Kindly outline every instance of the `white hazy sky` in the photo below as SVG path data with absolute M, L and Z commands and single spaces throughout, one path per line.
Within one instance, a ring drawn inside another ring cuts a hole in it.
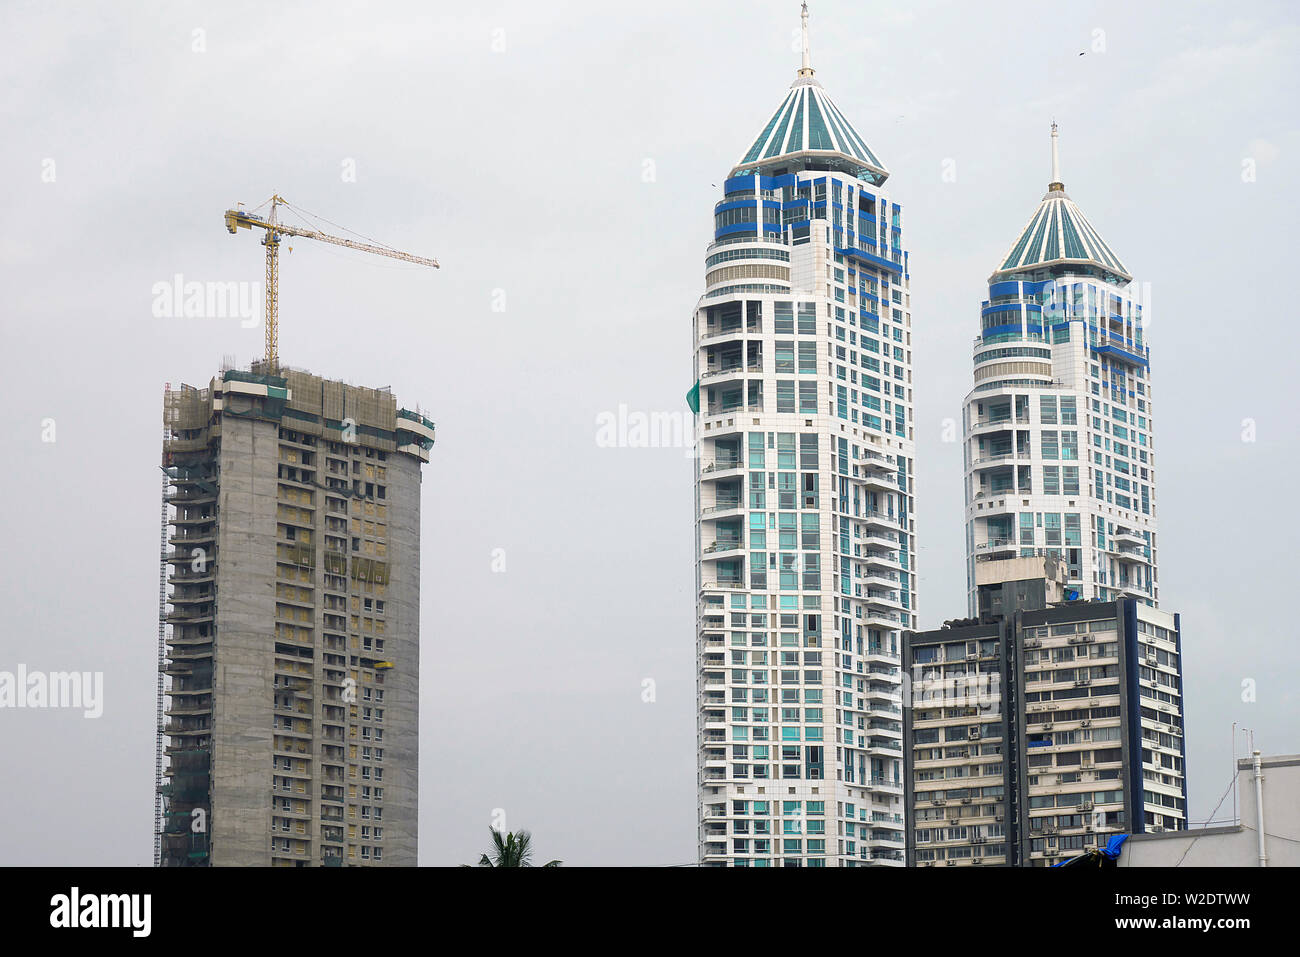
M 694 636 L 691 463 L 681 450 L 598 446 L 596 417 L 612 410 L 683 412 L 691 365 L 691 322 L 719 186 L 794 79 L 797 2 L 651 4 L 5 3 L 0 9 L 0 185 L 3 348 L 0 352 L 0 541 L 0 668 L 104 671 L 106 701 L 98 721 L 65 711 L 0 711 L 0 864 L 149 864 L 151 856 L 160 411 L 164 382 L 205 384 L 228 353 L 244 364 L 261 353 L 261 331 L 230 319 L 153 319 L 151 287 L 160 280 L 261 281 L 262 248 L 223 229 L 222 210 L 275 192 L 362 233 L 442 261 L 439 272 L 303 241 L 283 257 L 281 354 L 289 365 L 393 391 L 437 419 L 439 436 L 423 486 L 421 863 L 475 861 L 497 808 L 509 827 L 533 829 L 539 856 L 579 864 L 676 864 L 695 860 Z M 1265 753 L 1300 752 L 1299 669 L 1288 557 L 1297 535 L 1296 324 L 1284 302 L 1295 255 L 1300 27 L 1289 3 L 856 3 L 816 0 L 812 6 L 813 65 L 837 104 L 890 168 L 911 254 L 918 448 L 917 512 L 922 626 L 964 614 L 960 447 L 940 439 L 970 385 L 970 349 L 987 278 L 1047 188 L 1049 121 L 1061 123 L 1063 179 L 1074 198 L 1151 294 L 1163 607 L 1183 613 L 1191 816 L 1204 821 L 1229 782 L 1232 721 L 1254 728 Z M 641 701 L 643 679 L 657 682 L 656 702 Z M 42 443 L 42 420 L 53 418 L 57 441 Z

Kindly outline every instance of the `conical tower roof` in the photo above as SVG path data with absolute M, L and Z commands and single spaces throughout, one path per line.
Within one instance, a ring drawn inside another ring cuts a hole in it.
M 807 3 L 803 6 L 803 64 L 785 97 L 757 138 L 732 171 L 732 175 L 778 166 L 799 165 L 806 159 L 818 161 L 819 166 L 845 170 L 876 184 L 883 183 L 889 176 L 888 170 L 835 105 L 814 74 L 810 64 L 807 27 Z
M 1053 165 L 1052 180 L 1045 195 L 1027 225 L 1004 257 L 994 275 L 1024 272 L 1055 265 L 1091 266 L 1130 281 L 1132 276 L 1076 204 L 1068 196 L 1060 179 L 1056 123 L 1052 124 Z

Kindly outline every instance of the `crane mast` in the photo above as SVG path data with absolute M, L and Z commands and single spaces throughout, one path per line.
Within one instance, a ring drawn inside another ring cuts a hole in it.
M 269 199 L 270 209 L 266 219 L 241 209 L 227 209 L 224 216 L 227 230 L 234 235 L 240 228 L 259 228 L 265 231 L 262 242 L 266 249 L 265 360 L 267 371 L 273 373 L 278 372 L 278 307 L 279 247 L 283 237 L 289 236 L 310 239 L 416 264 L 440 268 L 436 260 L 411 254 L 374 243 L 364 243 L 277 221 L 277 210 L 280 204 L 293 209 L 280 195 L 276 194 Z

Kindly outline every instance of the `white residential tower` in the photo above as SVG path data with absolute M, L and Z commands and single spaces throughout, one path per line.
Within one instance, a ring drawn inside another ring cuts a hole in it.
M 1084 599 L 1130 597 L 1155 607 L 1158 597 L 1153 400 L 1148 349 L 1144 341 L 1142 294 L 1129 272 L 1066 192 L 1060 177 L 1057 128 L 1052 124 L 1052 180 L 1034 215 L 989 279 L 989 296 L 981 308 L 981 334 L 974 340 L 974 386 L 964 406 L 967 579 L 970 613 L 976 614 L 976 563 L 983 560 L 1051 553 L 1066 561 L 1070 586 Z
M 694 314 L 695 369 L 699 384 L 697 510 L 699 857 L 709 866 L 902 866 L 904 834 L 899 671 L 900 631 L 916 626 L 912 332 L 907 255 L 902 248 L 902 211 L 885 187 L 889 172 L 828 96 L 810 65 L 805 4 L 802 66 L 784 99 L 726 179 L 705 264 L 705 289 Z

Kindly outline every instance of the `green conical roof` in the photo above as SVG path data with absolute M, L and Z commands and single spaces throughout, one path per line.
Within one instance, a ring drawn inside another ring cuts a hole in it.
M 792 85 L 788 93 L 760 134 L 733 170 L 733 175 L 743 170 L 752 170 L 800 158 L 820 159 L 849 170 L 874 183 L 883 183 L 890 173 L 832 101 L 821 84 L 810 76 L 800 76 Z
M 1057 264 L 1093 265 L 1131 281 L 1132 276 L 1078 207 L 1061 188 L 1048 191 L 1029 222 L 1003 259 L 997 272 L 1022 272 Z

